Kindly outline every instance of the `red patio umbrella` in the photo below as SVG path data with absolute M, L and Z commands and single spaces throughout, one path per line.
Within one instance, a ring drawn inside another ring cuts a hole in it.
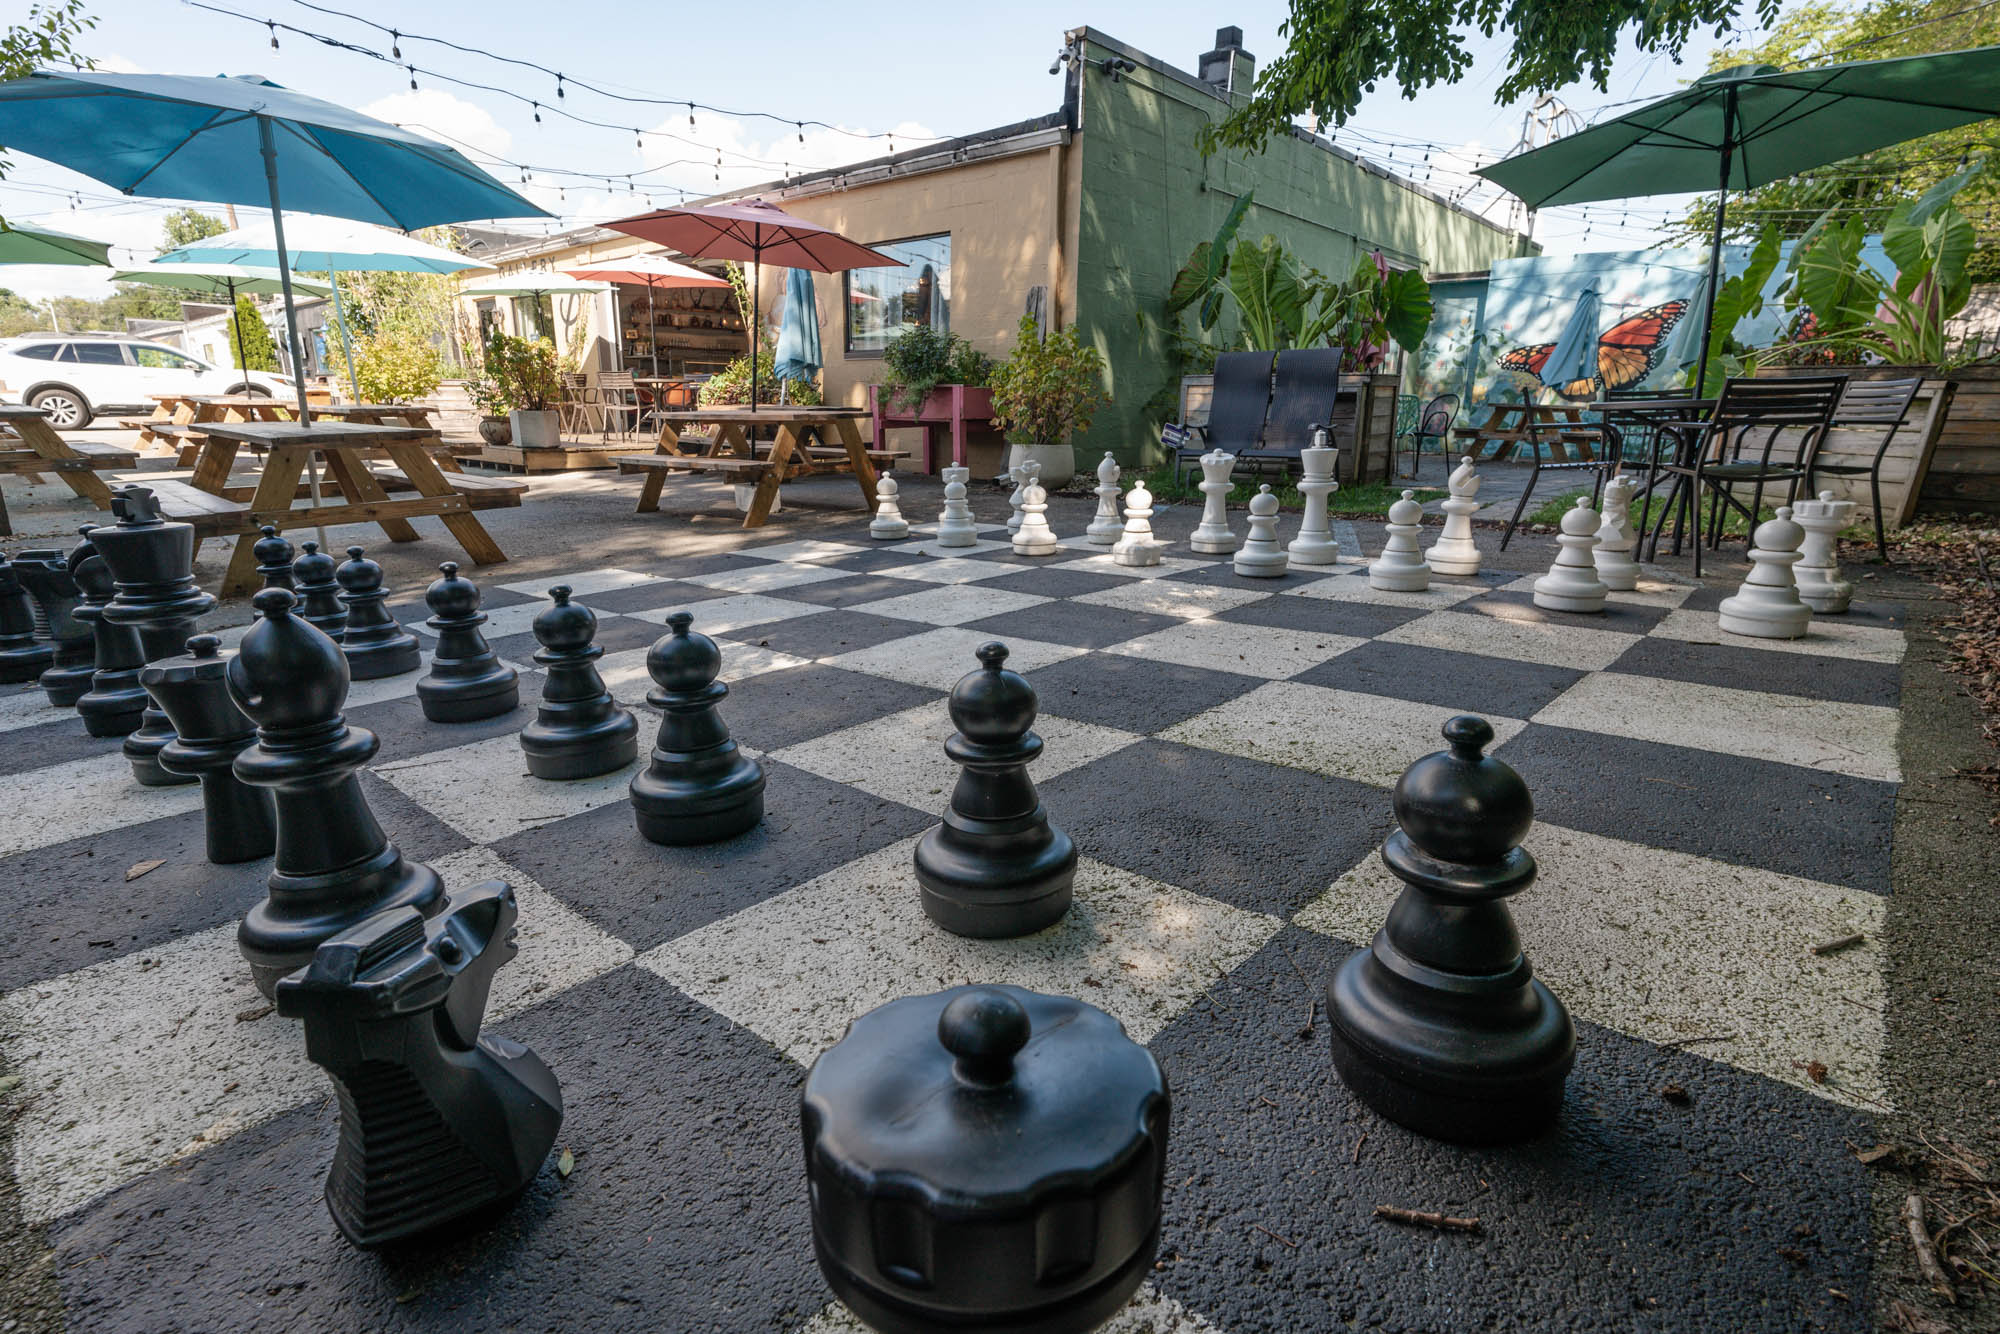
M 649 340 L 652 346 L 652 369 L 655 376 L 659 374 L 654 296 L 654 288 L 721 288 L 729 286 L 729 281 L 654 254 L 642 254 L 608 261 L 600 265 L 587 265 L 560 270 L 565 274 L 582 280 L 646 286 L 648 294 Z
M 604 225 L 695 258 L 747 260 L 753 264 L 751 342 L 752 373 L 750 407 L 755 409 L 761 315 L 758 277 L 763 262 L 826 273 L 864 267 L 904 267 L 902 262 L 844 237 L 826 226 L 800 218 L 764 201 L 751 199 L 716 204 L 673 207 L 611 222 Z

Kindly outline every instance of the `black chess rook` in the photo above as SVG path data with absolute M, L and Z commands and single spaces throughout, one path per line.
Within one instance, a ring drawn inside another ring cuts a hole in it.
M 114 524 L 93 529 L 90 539 L 115 579 L 115 594 L 102 610 L 105 618 L 138 631 L 144 662 L 180 655 L 200 616 L 213 608 L 217 599 L 199 589 L 192 574 L 195 540 L 192 524 L 162 520 L 153 491 L 134 484 L 114 493 Z M 196 782 L 192 776 L 170 772 L 160 764 L 159 755 L 175 734 L 166 713 L 149 699 L 139 729 L 127 735 L 122 747 L 138 782 L 152 787 Z
M 638 722 L 609 693 L 595 665 L 604 650 L 593 642 L 597 623 L 592 610 L 571 600 L 571 588 L 561 585 L 549 589 L 552 605 L 537 615 L 532 628 L 540 647 L 533 659 L 546 673 L 536 718 L 522 729 L 519 739 L 531 775 L 545 780 L 570 781 L 612 772 L 631 764 L 638 754 Z
M 519 707 L 519 686 L 517 670 L 499 660 L 480 630 L 488 618 L 479 609 L 481 594 L 475 583 L 459 576 L 457 563 L 448 561 L 439 567 L 444 576 L 427 589 L 426 602 L 432 613 L 426 624 L 438 638 L 430 672 L 416 683 L 422 713 L 433 723 L 465 723 L 510 713 Z
M 272 794 L 244 783 L 232 771 L 236 756 L 256 741 L 255 728 L 230 697 L 226 680 L 227 658 L 220 653 L 220 640 L 214 635 L 196 635 L 187 642 L 187 655 L 150 662 L 141 672 L 141 682 L 167 714 L 177 734 L 160 752 L 160 763 L 171 772 L 197 778 L 203 787 L 207 858 L 212 863 L 229 864 L 269 857 L 276 841 Z
M 359 545 L 347 548 L 348 560 L 340 565 L 335 576 L 341 590 L 339 597 L 347 612 L 341 643 L 353 680 L 379 679 L 415 671 L 422 663 L 419 643 L 392 618 L 384 605 L 387 596 L 380 565 L 367 558 Z
M 647 668 L 655 684 L 646 701 L 664 712 L 649 762 L 630 782 L 630 798 L 640 834 L 652 842 L 667 845 L 703 844 L 730 838 L 755 827 L 763 817 L 765 777 L 760 764 L 739 750 L 717 708 L 729 689 L 717 679 L 721 664 L 720 650 L 709 636 L 690 632 L 692 614 L 682 611 L 668 616 L 669 633 L 648 649 Z

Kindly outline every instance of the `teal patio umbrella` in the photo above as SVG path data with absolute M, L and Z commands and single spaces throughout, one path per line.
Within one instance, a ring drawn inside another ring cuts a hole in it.
M 1697 364 L 1696 395 L 1703 393 L 1728 194 L 1782 180 L 1806 170 L 1894 144 L 2000 115 L 2000 45 L 1783 72 L 1772 66 L 1745 66 L 1713 72 L 1676 93 L 1476 172 L 1521 198 L 1530 207 L 1717 189 L 1718 193 Z
M 269 207 L 283 294 L 300 422 L 310 420 L 282 214 L 285 207 L 410 230 L 441 223 L 547 214 L 447 146 L 404 129 L 331 103 L 288 90 L 260 76 L 188 76 L 75 71 L 38 71 L 24 78 L 0 82 L 0 143 L 91 177 L 129 195 Z
M 1579 381 L 1594 380 L 1599 372 L 1598 360 L 1602 303 L 1597 284 L 1593 279 L 1578 295 L 1570 317 L 1545 360 L 1540 375 L 1542 383 L 1552 386 L 1565 386 Z
M 109 266 L 109 244 L 74 236 L 54 230 L 8 226 L 0 221 L 0 264 L 72 265 Z
M 241 295 L 266 295 L 282 293 L 285 276 L 275 269 L 257 268 L 231 264 L 196 265 L 155 263 L 122 269 L 112 275 L 112 281 L 127 281 L 221 300 L 231 308 L 239 366 L 246 361 L 243 333 L 237 299 Z M 328 285 L 294 277 L 294 288 L 315 295 L 326 295 L 331 289 Z
M 793 267 L 788 272 L 785 301 L 775 351 L 775 373 L 779 380 L 809 381 L 824 365 L 816 307 L 814 280 L 810 271 Z

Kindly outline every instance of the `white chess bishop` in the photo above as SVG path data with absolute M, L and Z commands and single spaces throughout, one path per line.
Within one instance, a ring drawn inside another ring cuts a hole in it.
M 1603 613 L 1606 609 L 1607 586 L 1598 576 L 1593 555 L 1600 516 L 1591 508 L 1589 496 L 1579 496 L 1574 507 L 1564 513 L 1561 520 L 1558 553 L 1549 571 L 1534 583 L 1533 604 L 1546 609 L 1577 613 Z
M 970 547 L 977 543 L 977 529 L 967 497 L 967 485 L 972 471 L 967 466 L 948 466 L 942 469 L 944 506 L 940 513 L 936 535 L 937 546 L 948 548 Z
M 1792 506 L 1792 518 L 1805 532 L 1800 559 L 1793 571 L 1801 600 L 1817 614 L 1840 614 L 1849 611 L 1854 586 L 1841 577 L 1837 562 L 1837 538 L 1852 520 L 1858 507 L 1854 501 L 1836 500 L 1832 491 L 1822 491 L 1816 500 L 1803 500 Z
M 1115 563 L 1129 567 L 1146 567 L 1160 564 L 1165 545 L 1154 537 L 1150 523 L 1154 498 L 1141 479 L 1126 494 L 1125 523 L 1121 537 L 1114 545 L 1111 553 Z
M 1475 498 L 1483 479 L 1476 473 L 1472 457 L 1467 455 L 1447 479 L 1448 497 L 1441 505 L 1445 518 L 1442 534 L 1427 554 L 1427 562 L 1435 573 L 1450 576 L 1470 576 L 1478 573 L 1482 557 L 1474 541 L 1470 517 L 1480 506 Z
M 1792 567 L 1800 561 L 1805 530 L 1793 520 L 1792 508 L 1780 507 L 1775 518 L 1756 527 L 1748 555 L 1753 567 L 1736 594 L 1722 601 L 1717 611 L 1720 628 L 1728 633 L 1766 639 L 1793 639 L 1807 634 L 1813 611 L 1801 599 Z
M 1594 550 L 1594 562 L 1598 577 L 1609 590 L 1630 591 L 1636 589 L 1641 570 L 1633 555 L 1636 539 L 1631 513 L 1631 505 L 1638 485 L 1635 479 L 1621 471 L 1615 473 L 1604 485 L 1602 498 L 1601 521 L 1596 534 L 1597 544 Z
M 1286 548 L 1290 562 L 1298 565 L 1319 566 L 1337 564 L 1339 557 L 1339 547 L 1332 534 L 1328 514 L 1328 498 L 1338 487 L 1335 471 L 1339 450 L 1328 445 L 1317 443 L 1301 450 L 1302 472 L 1297 488 L 1305 498 L 1304 512 L 1299 533 Z M 1315 434 L 1316 441 L 1325 439 L 1324 429 Z
M 1196 552 L 1206 554 L 1229 554 L 1237 549 L 1240 539 L 1229 528 L 1226 515 L 1226 500 L 1232 488 L 1231 477 L 1237 457 L 1216 448 L 1199 457 L 1203 477 L 1199 487 L 1205 497 L 1202 519 L 1190 537 L 1190 547 Z
M 1086 528 L 1085 535 L 1088 542 L 1099 545 L 1114 545 L 1123 534 L 1124 526 L 1120 513 L 1120 483 L 1121 471 L 1112 452 L 1106 451 L 1096 470 L 1098 506 L 1095 516 Z
M 1428 589 L 1431 571 L 1417 542 L 1422 516 L 1422 505 L 1415 500 L 1414 490 L 1407 489 L 1388 509 L 1384 547 L 1376 559 L 1368 566 L 1368 582 L 1372 588 L 1383 591 L 1418 592 Z
M 896 540 L 906 538 L 910 535 L 910 524 L 901 514 L 898 501 L 900 488 L 889 471 L 884 471 L 878 478 L 876 511 L 869 525 L 870 537 L 879 540 Z
M 1263 484 L 1249 502 L 1248 534 L 1233 559 L 1235 574 L 1250 577 L 1278 577 L 1286 573 L 1288 564 L 1286 552 L 1277 542 L 1279 500 L 1268 484 Z
M 1028 462 L 1023 467 L 1025 478 L 1022 489 L 1021 522 L 1012 539 L 1013 549 L 1018 556 L 1046 556 L 1056 554 L 1059 549 L 1058 539 L 1047 522 L 1047 494 L 1039 479 L 1040 463 Z

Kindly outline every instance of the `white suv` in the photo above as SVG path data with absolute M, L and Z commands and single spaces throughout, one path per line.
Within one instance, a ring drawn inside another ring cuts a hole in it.
M 7 395 L 47 412 L 55 428 L 67 430 L 85 428 L 94 416 L 108 411 L 151 412 L 154 405 L 148 395 L 167 393 L 216 395 L 245 393 L 281 397 L 287 392 L 283 381 L 263 372 L 219 368 L 162 343 L 127 338 L 44 333 L 24 335 L 0 343 L 0 387 Z

